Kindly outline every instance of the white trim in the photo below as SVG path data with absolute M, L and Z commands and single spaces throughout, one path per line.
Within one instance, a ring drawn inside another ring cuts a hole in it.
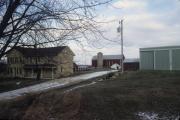
M 169 52 L 169 64 L 170 70 L 174 69 L 172 67 L 172 49 L 170 49 Z
M 139 50 L 139 59 L 140 57 L 139 62 L 139 68 L 141 71 L 141 54 Z
M 54 75 L 53 68 L 52 69 L 52 79 L 54 79 Z
M 180 50 L 180 48 L 161 48 L 163 49 L 159 48 L 155 48 L 157 49 L 143 49 L 145 50 L 140 49 L 140 52 L 152 51 L 156 51 L 167 50 Z
M 31 72 L 32 70 L 31 77 L 34 78 L 34 72 L 32 68 Z
M 41 67 L 41 78 L 43 78 L 43 69 Z
M 154 70 L 156 70 L 156 50 L 154 50 L 153 53 L 154 54 L 153 57 L 153 63 L 154 67 L 153 65 Z

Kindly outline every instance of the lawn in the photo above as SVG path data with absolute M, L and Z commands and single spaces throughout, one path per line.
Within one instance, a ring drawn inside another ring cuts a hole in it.
M 168 120 L 176 120 L 180 114 L 180 72 L 176 71 L 172 72 L 166 71 L 141 71 L 139 72 L 127 72 L 122 75 L 121 74 L 109 79 L 104 79 L 100 78 L 73 86 L 62 89 L 51 90 L 47 92 L 34 95 L 28 95 L 25 97 L 18 98 L 12 101 L 7 101 L 1 102 L 0 107 L 0 119 L 8 118 L 28 120 L 32 120 L 36 119 L 41 120 L 47 120 L 51 119 L 56 120 L 161 120 L 159 119 Z

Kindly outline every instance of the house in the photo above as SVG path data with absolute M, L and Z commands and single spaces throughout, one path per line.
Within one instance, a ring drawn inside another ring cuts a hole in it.
M 92 61 L 92 67 L 99 68 L 112 68 L 110 67 L 114 64 L 119 64 L 121 67 L 121 62 L 124 58 L 124 56 L 120 55 L 104 55 L 100 52 L 96 55 L 98 56 L 93 56 Z
M 0 75 L 5 75 L 6 73 L 7 68 L 7 64 L 6 60 L 0 60 Z
M 124 70 L 127 71 L 134 71 L 139 70 L 139 59 L 137 58 L 132 58 L 130 59 L 125 59 L 124 62 Z
M 58 78 L 62 76 L 67 76 L 73 73 L 73 58 L 74 54 L 68 46 L 61 46 L 59 47 L 40 48 L 34 49 L 36 48 L 15 47 L 11 52 L 7 54 L 8 70 L 8 76 L 11 77 L 15 77 L 32 78 L 36 78 L 38 72 L 40 71 L 40 75 L 42 79 L 51 79 Z
M 161 47 L 156 47 L 144 48 L 140 48 L 140 69 L 143 70 L 180 70 L 180 46 L 165 46 Z

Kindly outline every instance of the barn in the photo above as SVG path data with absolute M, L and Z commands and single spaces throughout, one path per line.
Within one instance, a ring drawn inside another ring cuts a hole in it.
M 93 56 L 92 61 L 92 67 L 97 68 L 111 68 L 111 66 L 117 64 L 121 66 L 121 61 L 125 58 L 121 55 L 102 55 L 104 54 L 100 52 L 95 56 Z
M 162 47 L 156 47 L 144 48 L 140 48 L 140 69 L 143 70 L 180 70 L 180 46 L 166 46 Z

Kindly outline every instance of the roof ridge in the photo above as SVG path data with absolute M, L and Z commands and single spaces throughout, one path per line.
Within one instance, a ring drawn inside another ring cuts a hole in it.
M 15 49 L 22 53 L 25 57 L 35 57 L 39 56 L 40 57 L 51 56 L 55 56 L 68 46 L 62 46 L 52 47 L 40 48 L 34 49 L 36 48 L 29 48 L 17 46 L 18 47 L 13 48 Z

